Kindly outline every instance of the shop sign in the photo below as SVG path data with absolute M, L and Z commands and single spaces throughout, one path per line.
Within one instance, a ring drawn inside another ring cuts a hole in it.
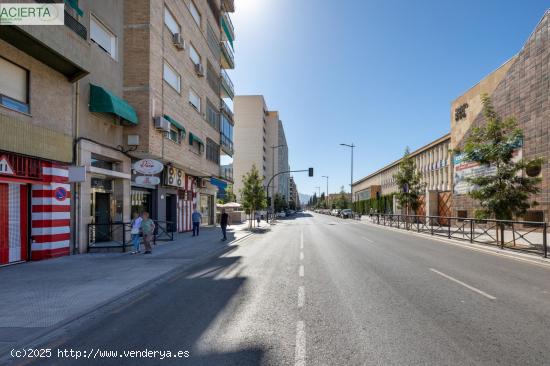
M 160 173 L 163 169 L 163 164 L 160 162 L 156 160 L 150 159 L 142 159 L 133 164 L 133 169 L 137 172 L 141 174 L 152 175 Z
M 14 172 L 9 162 L 8 161 L 6 156 L 5 155 L 0 157 L 0 174 L 14 175 Z
M 455 194 L 466 194 L 473 191 L 476 187 L 467 180 L 471 178 L 486 176 L 491 176 L 496 174 L 496 167 L 493 165 L 480 165 L 479 163 L 465 160 L 463 154 L 457 154 L 453 156 L 454 170 L 454 177 L 453 181 L 454 185 L 453 190 Z M 514 149 L 512 161 L 517 162 L 522 159 L 522 147 Z
M 155 176 L 137 176 L 135 177 L 135 181 L 137 184 L 150 185 L 158 185 L 160 182 L 160 178 Z

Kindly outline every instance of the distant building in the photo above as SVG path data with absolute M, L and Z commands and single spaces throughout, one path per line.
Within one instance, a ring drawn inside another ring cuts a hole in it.
M 243 187 L 242 176 L 249 172 L 254 164 L 259 172 L 264 178 L 264 186 L 267 186 L 268 181 L 274 176 L 281 172 L 289 171 L 288 150 L 283 124 L 277 111 L 268 111 L 264 97 L 260 95 L 253 95 L 249 96 L 236 96 L 234 101 L 235 121 L 234 141 L 237 147 L 233 157 L 234 191 L 240 200 L 240 191 Z M 289 186 L 290 176 L 288 172 L 275 177 L 269 188 L 269 195 L 280 194 L 288 201 L 290 195 Z

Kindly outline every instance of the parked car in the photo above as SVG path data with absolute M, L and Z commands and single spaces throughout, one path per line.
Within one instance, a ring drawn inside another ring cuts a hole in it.
M 281 218 L 285 218 L 286 216 L 285 212 L 282 211 L 278 213 L 277 212 L 276 217 Z
M 343 209 L 340 213 L 340 217 L 345 219 L 348 218 L 353 218 L 353 211 L 350 209 Z

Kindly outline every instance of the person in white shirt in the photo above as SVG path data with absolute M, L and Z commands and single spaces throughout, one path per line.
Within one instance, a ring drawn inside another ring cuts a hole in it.
M 134 250 L 131 254 L 135 254 L 140 252 L 140 229 L 142 221 L 142 217 L 137 213 L 139 212 L 134 212 L 133 214 L 133 218 L 131 222 L 131 237 L 134 248 Z

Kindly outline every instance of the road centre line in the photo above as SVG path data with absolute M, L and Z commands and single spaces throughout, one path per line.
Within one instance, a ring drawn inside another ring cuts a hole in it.
M 300 249 L 303 249 L 303 241 L 304 243 L 303 236 L 303 231 L 301 231 L 300 247 Z
M 299 275 L 300 277 L 304 277 L 304 266 L 302 265 L 300 265 L 299 270 Z
M 298 308 L 302 308 L 304 306 L 305 302 L 305 290 L 304 286 L 300 286 L 298 289 Z
M 300 261 L 303 261 L 304 257 L 304 254 L 302 250 L 300 253 Z
M 479 294 L 492 300 L 494 300 L 497 298 L 485 292 L 467 284 L 461 281 L 441 272 L 432 268 L 429 268 L 430 270 L 431 271 L 454 282 L 459 284 L 465 287 L 470 290 Z
M 304 321 L 298 321 L 297 324 L 296 337 L 295 360 L 295 366 L 306 366 L 306 340 L 305 325 Z
M 374 241 L 364 236 L 362 236 L 362 240 L 363 239 L 368 242 L 373 243 L 374 243 Z

